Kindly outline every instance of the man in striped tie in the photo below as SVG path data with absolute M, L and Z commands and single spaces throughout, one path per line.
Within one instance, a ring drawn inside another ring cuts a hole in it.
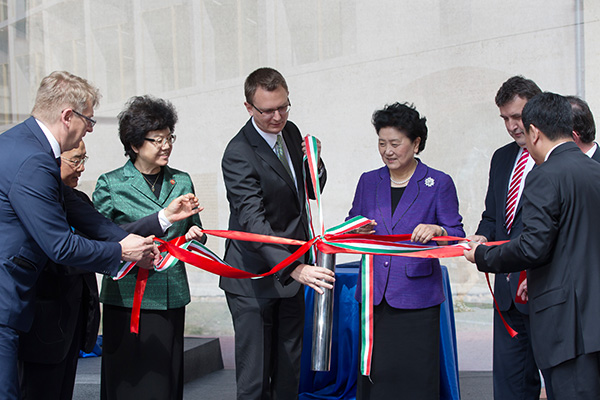
M 522 109 L 530 99 L 542 91 L 533 81 L 520 76 L 515 76 L 505 81 L 496 94 L 495 101 L 507 130 L 513 141 L 497 150 L 492 157 L 484 211 L 475 235 L 469 236 L 471 240 L 481 242 L 507 240 L 517 237 L 521 233 L 522 227 L 520 208 L 520 201 L 526 177 L 535 164 L 525 147 L 525 132 L 521 118 Z M 530 341 L 529 326 L 528 305 L 516 301 L 519 282 L 526 278 L 525 273 L 496 274 L 494 289 L 497 307 L 494 317 L 493 365 L 494 400 L 539 400 L 541 384 L 538 369 L 534 360 Z M 506 330 L 497 312 L 502 313 L 509 325 L 519 333 L 518 338 L 512 338 Z M 549 388 L 549 378 L 545 378 L 548 399 L 552 398 Z

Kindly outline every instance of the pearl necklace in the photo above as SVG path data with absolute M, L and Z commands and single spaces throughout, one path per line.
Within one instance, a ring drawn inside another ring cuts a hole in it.
M 415 162 L 415 168 L 411 174 L 406 180 L 399 182 L 394 180 L 391 175 L 391 170 L 390 173 L 390 180 L 393 184 L 400 185 L 400 186 L 406 184 L 411 179 L 414 174 L 416 170 L 416 165 L 417 167 L 418 163 L 415 158 L 414 160 Z
M 400 182 L 396 181 L 390 177 L 390 181 L 395 184 L 398 185 L 402 185 L 408 182 L 411 178 L 414 173 L 410 175 L 410 177 L 405 180 Z

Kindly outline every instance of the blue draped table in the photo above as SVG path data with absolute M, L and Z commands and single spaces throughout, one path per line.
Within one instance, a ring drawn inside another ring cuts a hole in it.
M 336 265 L 336 281 L 334 295 L 334 307 L 331 364 L 330 372 L 311 372 L 311 354 L 314 304 L 313 300 L 314 292 L 311 288 L 305 291 L 306 307 L 306 318 L 304 332 L 300 389 L 300 399 L 355 399 L 358 368 L 359 340 L 359 304 L 354 298 L 358 274 L 358 262 Z M 447 268 L 442 265 L 444 291 L 446 300 L 441 306 L 440 315 L 440 400 L 459 400 L 460 396 L 458 363 L 455 328 L 451 290 Z

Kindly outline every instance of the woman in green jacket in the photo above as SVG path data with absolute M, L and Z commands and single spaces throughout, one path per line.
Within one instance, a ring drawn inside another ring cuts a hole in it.
M 141 399 L 148 398 L 171 399 L 183 399 L 183 339 L 185 307 L 190 301 L 190 293 L 184 263 L 178 262 L 164 273 L 150 270 L 141 307 L 138 335 L 130 333 L 130 319 L 138 269 L 134 267 L 125 277 L 118 281 L 104 277 L 100 298 L 103 304 L 103 348 L 101 378 L 101 399 Z M 194 191 L 191 179 L 187 173 L 171 168 L 167 165 L 175 141 L 174 128 L 177 121 L 176 111 L 170 102 L 150 96 L 140 96 L 131 98 L 119 116 L 119 136 L 129 160 L 124 166 L 100 176 L 93 194 L 94 205 L 100 213 L 118 224 L 130 222 L 162 209 L 172 200 L 180 195 Z M 206 238 L 201 231 L 201 223 L 198 214 L 172 224 L 163 220 L 163 228 L 169 226 L 163 239 L 168 240 L 185 234 L 187 240 L 194 239 L 205 242 Z

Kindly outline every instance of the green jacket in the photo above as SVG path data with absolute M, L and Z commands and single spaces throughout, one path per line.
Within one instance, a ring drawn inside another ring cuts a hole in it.
M 162 186 L 159 200 L 153 193 L 141 174 L 129 160 L 124 166 L 100 176 L 93 194 L 94 206 L 99 212 L 117 224 L 128 223 L 163 209 L 174 199 L 183 194 L 194 192 L 193 184 L 188 174 L 165 166 Z M 163 310 L 183 307 L 190 302 L 190 293 L 184 263 L 179 262 L 165 272 L 150 271 L 141 307 L 145 309 Z M 100 301 L 106 304 L 131 308 L 132 306 L 138 268 L 134 267 L 125 277 L 118 281 L 106 276 L 103 279 Z M 169 240 L 185 234 L 193 224 L 201 227 L 199 215 L 195 215 L 187 219 L 173 224 L 162 239 Z

